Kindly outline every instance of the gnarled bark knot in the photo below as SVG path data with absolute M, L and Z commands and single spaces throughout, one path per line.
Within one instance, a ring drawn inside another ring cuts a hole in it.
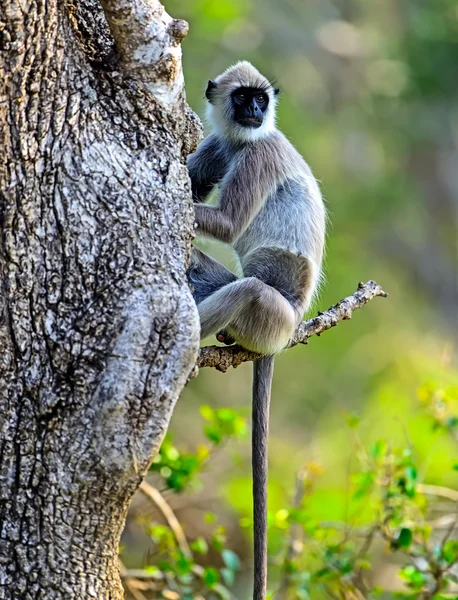
M 156 0 L 137 0 L 133 1 L 119 0 L 101 0 L 113 38 L 119 51 L 122 68 L 132 76 L 140 80 L 158 100 L 167 104 L 174 102 L 183 89 L 183 77 L 181 65 L 181 42 L 188 33 L 188 25 L 186 21 L 172 18 L 164 9 L 160 2 Z

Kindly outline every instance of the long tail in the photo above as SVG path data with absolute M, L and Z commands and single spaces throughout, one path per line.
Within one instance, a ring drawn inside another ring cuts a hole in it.
M 268 356 L 255 361 L 253 371 L 252 416 L 252 460 L 253 494 L 254 544 L 254 581 L 253 600 L 265 600 L 267 584 L 267 490 L 268 468 L 268 447 L 269 417 L 271 390 L 274 366 L 274 356 Z

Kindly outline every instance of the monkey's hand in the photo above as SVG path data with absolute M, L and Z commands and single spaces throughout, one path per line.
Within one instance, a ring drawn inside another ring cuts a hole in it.
M 216 335 L 217 340 L 222 343 L 226 345 L 230 345 L 234 344 L 236 340 L 225 330 L 220 330 Z
M 235 240 L 237 236 L 243 229 L 239 225 L 235 226 L 234 223 L 228 215 L 218 207 L 194 203 L 195 219 L 197 226 L 196 234 L 202 235 L 230 244 Z

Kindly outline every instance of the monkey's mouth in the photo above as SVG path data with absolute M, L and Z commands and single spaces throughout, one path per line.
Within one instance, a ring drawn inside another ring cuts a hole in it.
M 238 123 L 244 127 L 248 127 L 259 128 L 262 124 L 262 120 L 259 119 L 254 117 L 247 117 L 243 118 L 239 118 Z

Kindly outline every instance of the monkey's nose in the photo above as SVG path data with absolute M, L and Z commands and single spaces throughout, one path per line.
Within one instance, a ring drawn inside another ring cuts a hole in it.
M 255 119 L 259 119 L 261 115 L 261 112 L 255 107 L 253 107 L 250 112 L 250 117 L 254 118 Z

